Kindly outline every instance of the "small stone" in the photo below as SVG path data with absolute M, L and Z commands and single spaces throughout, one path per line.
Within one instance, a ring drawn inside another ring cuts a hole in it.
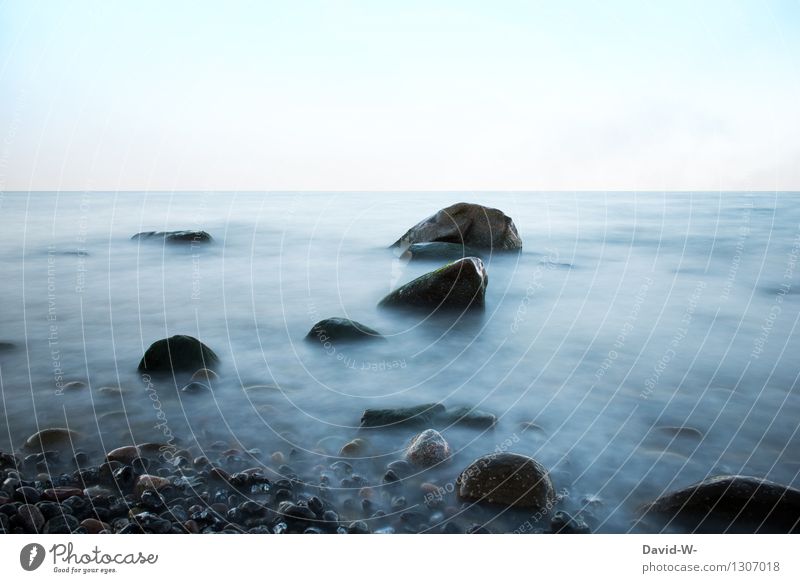
M 344 457 L 354 457 L 362 455 L 365 453 L 366 445 L 366 440 L 359 438 L 357 438 L 347 443 L 342 447 L 340 451 L 340 455 Z
M 79 520 L 70 514 L 61 514 L 51 518 L 44 524 L 44 534 L 69 534 L 75 531 L 79 526 Z
M 145 490 L 153 490 L 157 491 L 171 484 L 170 480 L 162 477 L 149 474 L 144 474 L 139 476 L 134 487 L 134 492 L 137 497 L 141 497 Z
M 591 531 L 585 521 L 579 517 L 574 517 L 564 511 L 557 511 L 551 520 L 550 528 L 552 533 L 561 534 L 586 534 Z
M 45 519 L 40 510 L 34 504 L 23 504 L 17 511 L 17 515 L 22 523 L 26 533 L 40 533 L 44 527 Z
M 79 381 L 71 381 L 61 385 L 61 389 L 64 391 L 72 392 L 81 390 L 86 388 L 87 384 L 83 382 Z
M 42 496 L 45 500 L 52 501 L 57 501 L 59 502 L 64 501 L 73 496 L 82 497 L 84 496 L 82 489 L 69 487 L 59 487 L 55 488 L 51 488 L 44 490 Z
M 279 451 L 275 451 L 271 456 L 271 461 L 276 464 L 281 464 L 285 463 L 285 457 L 283 453 Z
M 88 518 L 83 520 L 80 524 L 81 527 L 85 528 L 88 534 L 97 534 L 102 531 L 111 529 L 110 525 L 93 518 Z
M 450 457 L 451 453 L 449 445 L 441 434 L 437 431 L 433 429 L 427 429 L 412 439 L 406 450 L 406 457 L 409 462 L 420 467 L 426 468 L 431 467 L 444 462 Z
M 369 528 L 365 522 L 361 521 L 355 521 L 350 524 L 347 529 L 347 533 L 352 534 L 369 534 Z

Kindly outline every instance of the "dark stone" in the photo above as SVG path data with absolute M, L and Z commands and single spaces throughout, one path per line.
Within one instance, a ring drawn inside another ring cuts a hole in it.
M 438 422 L 444 424 L 460 425 L 470 427 L 484 429 L 493 427 L 498 420 L 494 414 L 468 407 L 459 407 L 448 411 L 437 418 Z
M 40 510 L 34 504 L 23 504 L 17 511 L 17 515 L 24 528 L 26 533 L 41 533 L 45 523 L 45 519 Z
M 308 333 L 305 338 L 308 341 L 321 344 L 328 342 L 356 342 L 372 340 L 385 340 L 385 338 L 377 331 L 365 325 L 350 319 L 335 317 L 337 318 L 330 318 L 317 322 Z
M 132 236 L 132 240 L 157 241 L 162 241 L 170 243 L 208 243 L 213 240 L 210 234 L 205 231 L 199 230 L 183 230 L 181 231 L 157 231 L 141 232 Z
M 681 490 L 669 493 L 640 508 L 640 513 L 649 518 L 654 518 L 664 524 L 672 524 L 686 531 L 705 533 L 735 532 L 740 533 L 800 533 L 800 490 L 755 477 L 732 475 L 724 475 L 706 479 Z
M 361 426 L 373 428 L 378 427 L 406 425 L 419 426 L 431 426 L 435 417 L 445 412 L 445 407 L 441 404 L 435 402 L 411 407 L 380 409 L 369 409 L 365 410 L 361 418 Z
M 159 372 L 182 371 L 192 372 L 199 368 L 207 368 L 219 360 L 216 354 L 212 350 L 197 339 L 187 335 L 176 335 L 166 339 L 162 339 L 155 342 L 147 349 L 138 367 L 138 371 L 152 371 Z
M 579 517 L 575 517 L 564 511 L 557 511 L 551 520 L 550 527 L 552 533 L 559 534 L 588 534 L 590 531 L 589 527 L 583 519 Z
M 79 526 L 79 520 L 70 514 L 61 514 L 51 518 L 44 524 L 44 534 L 68 534 L 76 530 Z
M 428 242 L 426 243 L 414 243 L 407 248 L 404 255 L 412 261 L 454 261 L 470 256 L 477 257 L 481 257 L 481 251 L 464 245 L 460 243 L 436 242 Z
M 473 247 L 497 251 L 504 250 L 517 250 L 522 248 L 522 242 L 512 219 L 499 210 L 475 204 L 462 202 L 450 206 L 425 219 L 407 231 L 393 246 L 394 247 L 426 242 L 444 242 L 465 244 Z
M 495 453 L 481 457 L 470 464 L 459 476 L 456 481 L 457 495 L 464 500 L 539 510 L 543 510 L 552 506 L 556 499 L 555 490 L 546 469 L 534 459 L 523 455 L 511 453 Z
M 31 504 L 36 504 L 41 498 L 39 491 L 35 488 L 30 486 L 22 486 L 16 489 L 14 497 L 17 501 L 23 502 Z
M 354 521 L 348 526 L 347 531 L 348 534 L 369 534 L 369 527 L 365 522 L 361 521 Z
M 476 524 L 472 524 L 466 531 L 467 534 L 491 534 L 491 532 L 483 526 Z
M 390 308 L 422 309 L 426 311 L 480 309 L 484 308 L 486 288 L 488 284 L 488 276 L 481 259 L 474 257 L 467 257 L 425 274 L 403 285 L 386 296 L 379 302 L 379 306 Z

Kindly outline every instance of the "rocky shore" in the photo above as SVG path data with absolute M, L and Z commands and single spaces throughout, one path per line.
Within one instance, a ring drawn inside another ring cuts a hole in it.
M 79 434 L 67 428 L 49 427 L 30 435 L 19 452 L 0 452 L 0 533 L 342 533 L 470 533 L 511 532 L 583 534 L 597 529 L 603 520 L 595 514 L 604 501 L 572 491 L 572 484 L 523 451 L 486 447 L 486 453 L 468 464 L 456 465 L 446 429 L 454 427 L 475 432 L 480 440 L 499 423 L 496 414 L 471 407 L 449 407 L 435 402 L 367 410 L 353 416 L 358 435 L 336 444 L 337 453 L 299 450 L 264 452 L 220 441 L 204 448 L 163 443 L 119 444 L 108 452 L 81 450 Z M 411 228 L 393 245 L 416 261 L 439 261 L 437 268 L 394 289 L 375 306 L 389 309 L 460 314 L 483 310 L 489 278 L 484 261 L 494 253 L 519 251 L 523 245 L 512 219 L 497 209 L 461 203 L 442 210 Z M 640 532 L 797 532 L 800 528 L 800 491 L 749 476 L 713 476 L 699 483 L 667 493 L 657 492 L 636 511 L 629 530 Z M 154 341 L 140 358 L 137 371 L 144 377 L 163 375 L 174 380 L 189 399 L 210 395 L 222 361 L 212 348 L 193 336 L 177 335 Z M 346 318 L 331 317 L 318 321 L 304 338 L 326 349 L 335 344 L 392 343 L 380 331 Z M 213 244 L 213 237 L 204 231 L 142 232 L 132 238 L 139 242 L 181 245 Z M 393 450 L 400 453 L 388 461 L 370 455 L 370 432 L 396 432 L 400 428 L 414 433 L 412 439 L 398 437 Z M 687 427 L 662 427 L 673 434 L 700 433 Z M 523 430 L 543 431 L 531 421 Z M 0 350 L 14 349 L 10 343 L 0 343 Z

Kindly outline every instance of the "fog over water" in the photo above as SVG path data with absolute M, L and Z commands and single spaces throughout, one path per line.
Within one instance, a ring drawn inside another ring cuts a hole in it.
M 182 446 L 203 450 L 218 440 L 240 449 L 307 452 L 307 464 L 328 464 L 344 443 L 362 433 L 370 441 L 370 464 L 380 469 L 399 456 L 416 429 L 358 431 L 363 409 L 439 402 L 494 412 L 499 420 L 493 429 L 446 427 L 442 431 L 454 451 L 452 463 L 429 471 L 424 480 L 446 486 L 476 457 L 499 449 L 530 455 L 551 469 L 554 484 L 576 503 L 589 496 L 603 501 L 594 508 L 599 531 L 627 531 L 637 505 L 666 491 L 721 473 L 742 473 L 800 487 L 798 320 L 800 313 L 800 196 L 796 193 L 269 193 L 93 193 L 0 193 L 0 342 L 0 379 L 2 383 L 0 450 L 18 449 L 30 434 L 47 427 L 68 427 L 82 433 L 80 448 L 93 454 L 122 445 L 173 438 Z M 522 252 L 483 257 L 489 276 L 485 311 L 462 318 L 428 318 L 376 308 L 381 298 L 397 286 L 440 266 L 442 262 L 409 262 L 388 246 L 412 225 L 441 208 L 462 200 L 499 208 L 513 218 L 524 244 Z M 211 394 L 180 393 L 187 377 L 144 379 L 135 368 L 150 343 L 175 334 L 194 335 L 217 352 L 221 361 Z M 335 316 L 352 318 L 384 333 L 386 343 L 326 347 L 303 339 L 316 321 Z M 209 245 L 178 246 L 130 239 L 138 231 L 204 228 L 215 238 Z M 62 389 L 70 380 L 88 383 L 84 389 Z M 122 387 L 121 395 L 99 388 Z

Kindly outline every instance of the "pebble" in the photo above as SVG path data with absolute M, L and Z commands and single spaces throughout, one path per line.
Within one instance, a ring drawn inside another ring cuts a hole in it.
M 39 508 L 32 504 L 23 504 L 17 511 L 17 515 L 22 523 L 26 533 L 40 533 L 44 527 L 45 519 Z

